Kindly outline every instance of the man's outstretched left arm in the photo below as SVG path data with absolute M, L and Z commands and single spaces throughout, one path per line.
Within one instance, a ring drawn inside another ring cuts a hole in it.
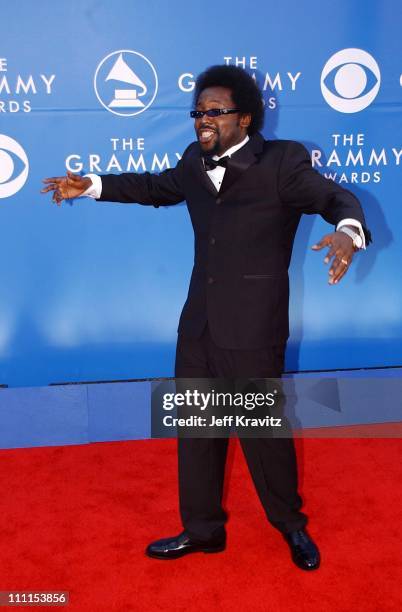
M 371 234 L 367 228 L 362 208 L 357 198 L 350 192 L 331 180 L 327 179 L 312 168 L 310 156 L 304 146 L 298 143 L 290 141 L 287 145 L 281 163 L 279 181 L 279 191 L 282 202 L 301 213 L 310 214 L 319 214 L 328 222 L 335 226 L 337 231 L 328 234 L 312 247 L 316 251 L 328 246 L 329 250 L 324 260 L 325 264 L 331 262 L 329 273 L 329 284 L 335 284 L 339 282 L 348 269 L 356 251 L 365 247 L 371 240 Z

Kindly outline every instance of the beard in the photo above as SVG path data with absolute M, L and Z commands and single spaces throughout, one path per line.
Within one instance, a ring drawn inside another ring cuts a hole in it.
M 201 143 L 200 141 L 200 146 L 203 153 L 211 157 L 215 155 L 219 155 L 219 152 L 221 148 L 221 144 L 220 137 L 219 133 L 216 133 L 216 138 L 212 141 L 211 145 L 210 143 Z

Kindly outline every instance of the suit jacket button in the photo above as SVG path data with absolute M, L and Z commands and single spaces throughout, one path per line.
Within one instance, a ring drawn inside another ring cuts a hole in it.
M 217 240 L 213 237 L 210 238 L 210 243 L 211 245 L 215 245 L 216 241 Z
M 217 205 L 218 204 L 221 204 L 222 202 L 222 200 L 219 196 L 216 200 Z
M 214 278 L 212 277 L 208 277 L 208 284 L 213 284 L 214 282 Z

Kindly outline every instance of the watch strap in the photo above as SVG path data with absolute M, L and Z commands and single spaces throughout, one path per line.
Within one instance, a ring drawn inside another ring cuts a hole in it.
M 337 230 L 346 234 L 353 240 L 353 245 L 356 249 L 360 249 L 362 246 L 363 242 L 361 237 L 359 233 L 346 226 L 342 226 Z

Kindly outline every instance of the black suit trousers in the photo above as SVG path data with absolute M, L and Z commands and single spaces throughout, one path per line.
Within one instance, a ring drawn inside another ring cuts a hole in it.
M 185 529 L 195 539 L 206 540 L 225 533 L 226 514 L 222 506 L 222 499 L 225 467 L 228 444 L 228 438 L 179 438 L 178 443 L 179 492 L 181 520 Z M 302 501 L 298 493 L 296 456 L 293 439 L 289 437 L 263 438 L 251 438 L 241 437 L 240 441 L 255 487 L 268 519 L 272 525 L 283 533 L 302 528 L 307 524 L 307 518 L 300 510 Z M 187 339 L 179 335 L 177 347 L 175 373 L 176 378 L 223 378 L 227 379 L 252 378 L 280 378 L 283 372 L 285 344 L 256 350 L 234 350 L 221 348 L 214 344 L 207 325 L 200 339 Z

